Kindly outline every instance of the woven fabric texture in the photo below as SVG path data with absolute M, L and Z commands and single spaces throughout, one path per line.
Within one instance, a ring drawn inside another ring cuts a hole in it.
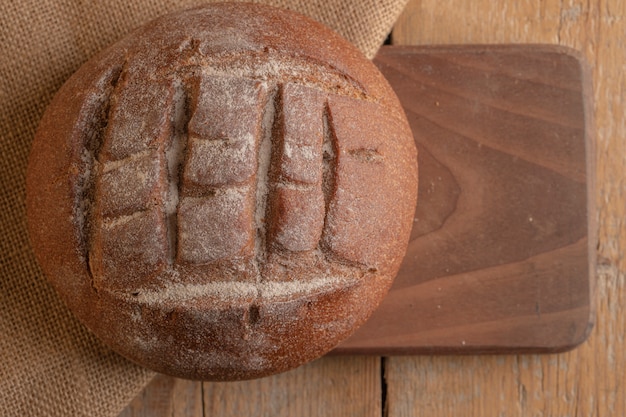
M 202 2 L 157 0 L 145 1 L 105 0 L 96 2 L 73 0 L 28 0 L 18 1 L 0 0 L 0 188 L 0 230 L 4 236 L 0 240 L 0 416 L 116 416 L 123 408 L 154 376 L 152 372 L 132 364 L 105 347 L 73 317 L 41 274 L 28 243 L 25 213 L 25 174 L 30 144 L 43 111 L 63 82 L 90 57 L 134 28 L 165 13 L 197 5 Z M 376 53 L 407 0 L 275 0 L 264 2 L 298 11 L 326 24 L 354 43 L 370 58 Z

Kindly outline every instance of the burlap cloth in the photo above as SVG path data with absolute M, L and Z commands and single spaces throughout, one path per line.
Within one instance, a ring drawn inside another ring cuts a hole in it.
M 0 249 L 0 416 L 115 416 L 153 377 L 154 373 L 130 363 L 105 347 L 78 323 L 46 282 L 37 266 L 28 242 L 25 213 L 25 173 L 30 144 L 42 113 L 57 89 L 88 58 L 135 27 L 164 13 L 202 3 L 189 1 L 143 0 L 136 1 L 112 0 L 93 2 L 74 0 L 0 0 L 0 153 L 2 160 L 0 167 L 0 230 L 2 234 Z M 370 58 L 375 54 L 407 0 L 271 0 L 265 2 L 299 11 L 327 24 L 353 42 Z

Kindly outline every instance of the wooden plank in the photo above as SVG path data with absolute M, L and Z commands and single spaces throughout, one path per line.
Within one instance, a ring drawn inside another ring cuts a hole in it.
M 381 413 L 381 392 L 380 359 L 373 357 L 347 357 L 345 358 L 323 358 L 292 371 L 260 380 L 232 383 L 205 383 L 204 387 L 206 410 L 206 415 L 277 416 L 319 416 L 323 415 L 344 416 L 364 416 L 379 417 Z
M 379 357 L 326 357 L 285 373 L 257 380 L 238 382 L 198 382 L 182 380 L 160 375 L 121 413 L 119 417 L 192 417 L 215 416 L 316 416 L 323 415 L 377 417 L 381 415 L 382 400 L 380 362 Z
M 589 125 L 584 106 L 589 99 L 582 62 L 569 50 L 550 46 L 507 46 L 383 47 L 375 61 L 397 93 L 405 109 L 419 150 L 420 178 L 419 200 L 411 240 L 403 266 L 388 296 L 366 325 L 336 351 L 340 353 L 398 354 L 543 351 L 552 352 L 574 348 L 588 336 L 592 321 L 590 277 L 595 269 L 595 258 L 589 255 L 588 234 L 596 225 L 587 221 L 587 194 L 594 182 L 587 181 Z
M 393 357 L 386 360 L 386 374 L 388 413 L 389 417 L 422 415 L 437 416 L 595 416 L 626 415 L 626 398 L 623 394 L 626 371 L 626 277 L 626 226 L 626 190 L 625 186 L 626 164 L 626 72 L 623 67 L 626 60 L 626 3 L 620 0 L 607 0 L 599 2 L 568 1 L 514 2 L 503 0 L 446 3 L 433 0 L 411 0 L 394 33 L 394 42 L 402 44 L 525 43 L 557 43 L 580 49 L 591 64 L 594 93 L 597 159 L 596 171 L 598 188 L 596 192 L 597 210 L 591 215 L 599 220 L 597 246 L 598 253 L 596 325 L 589 339 L 577 349 L 560 355 L 442 356 Z
M 202 390 L 202 382 L 182 380 L 162 375 L 157 375 L 152 381 L 121 413 L 118 417 L 203 417 Z

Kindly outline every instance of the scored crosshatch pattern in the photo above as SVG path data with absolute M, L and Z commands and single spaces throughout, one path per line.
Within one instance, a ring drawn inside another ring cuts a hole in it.
M 268 54 L 254 57 L 257 65 L 246 67 L 238 55 L 229 59 L 238 76 L 225 75 L 226 69 L 211 67 L 211 57 L 191 59 L 196 65 L 180 68 L 160 79 L 156 93 L 148 88 L 132 62 L 109 74 L 98 111 L 106 121 L 94 137 L 86 140 L 86 148 L 92 150 L 83 197 L 86 220 L 83 238 L 87 247 L 90 268 L 95 286 L 106 288 L 139 287 L 152 284 L 160 273 L 179 276 L 179 270 L 203 265 L 254 270 L 240 278 L 254 283 L 264 279 L 265 264 L 273 254 L 336 262 L 363 272 L 377 270 L 378 254 L 367 249 L 364 242 L 381 234 L 380 225 L 357 220 L 375 218 L 380 193 L 368 189 L 367 183 L 385 176 L 385 154 L 393 150 L 381 138 L 403 134 L 401 123 L 389 133 L 377 130 L 381 107 L 353 80 L 337 72 L 323 75 L 322 81 L 312 81 L 311 74 L 324 69 L 303 61 L 287 73 L 276 63 L 295 59 Z M 369 116 L 364 128 L 350 118 L 356 108 Z M 261 78 L 258 67 L 276 68 Z M 128 108 L 140 115 L 139 119 L 128 119 Z M 189 47 L 198 52 L 198 44 Z

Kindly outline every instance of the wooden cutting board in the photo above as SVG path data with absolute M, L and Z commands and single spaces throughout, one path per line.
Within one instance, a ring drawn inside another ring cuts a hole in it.
M 593 283 L 595 268 L 594 159 L 592 135 L 590 78 L 577 53 L 557 46 L 522 45 L 518 46 L 383 47 L 375 61 L 397 93 L 405 109 L 419 150 L 419 199 L 408 252 L 394 286 L 376 313 L 355 335 L 337 348 L 333 353 L 384 355 L 433 353 L 550 352 L 569 350 L 584 341 L 592 328 L 594 308 Z

